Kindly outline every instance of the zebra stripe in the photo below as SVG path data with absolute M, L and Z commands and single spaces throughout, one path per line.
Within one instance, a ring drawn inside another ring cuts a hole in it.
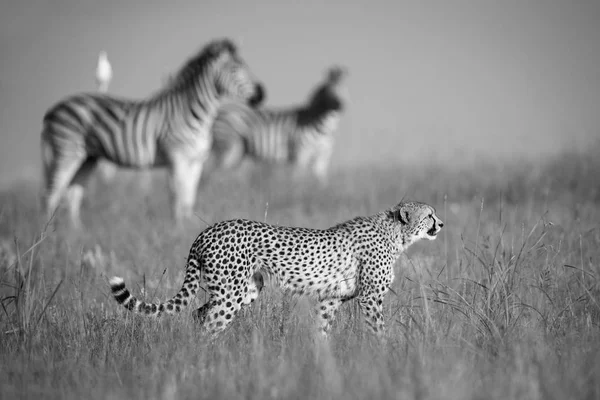
M 283 110 L 260 109 L 252 108 L 236 101 L 224 104 L 219 111 L 212 128 L 214 138 L 212 151 L 218 167 L 228 170 L 239 165 L 246 156 L 257 161 L 274 164 L 291 164 L 298 170 L 310 169 L 321 182 L 325 182 L 334 142 L 333 134 L 337 129 L 343 108 L 343 104 L 340 89 L 346 71 L 338 66 L 328 69 L 326 79 L 316 89 L 306 104 L 302 106 Z
M 183 218 L 191 216 L 196 191 L 204 162 L 209 154 L 212 141 L 210 127 L 224 98 L 231 98 L 254 105 L 260 103 L 264 96 L 262 85 L 258 83 L 230 40 L 222 39 L 210 42 L 185 64 L 166 87 L 147 99 L 137 101 L 119 98 L 99 93 L 85 93 L 66 98 L 49 109 L 44 118 L 44 126 L 41 137 L 46 184 L 45 205 L 47 216 L 51 217 L 65 191 L 69 190 L 69 201 L 72 223 L 80 225 L 79 211 L 84 186 L 99 159 L 106 159 L 120 166 L 139 169 L 165 166 L 169 169 L 171 189 L 173 193 L 173 215 L 179 224 Z

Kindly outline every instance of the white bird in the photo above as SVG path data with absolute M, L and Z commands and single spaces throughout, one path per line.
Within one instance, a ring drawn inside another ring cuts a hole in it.
M 112 79 L 112 68 L 107 56 L 107 52 L 103 50 L 99 53 L 96 69 L 96 82 L 98 91 L 105 94 L 108 90 L 109 85 Z M 103 160 L 98 167 L 98 169 L 103 181 L 108 182 L 112 181 L 116 174 L 116 168 L 114 164 Z
M 103 50 L 99 52 L 98 60 L 96 70 L 96 83 L 99 91 L 103 93 L 107 92 L 110 83 L 112 79 L 112 68 L 108 60 L 107 52 Z

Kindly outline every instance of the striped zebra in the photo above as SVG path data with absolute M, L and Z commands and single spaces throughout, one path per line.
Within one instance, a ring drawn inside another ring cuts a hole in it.
M 179 225 L 184 217 L 191 216 L 199 180 L 204 163 L 210 152 L 212 139 L 210 127 L 224 98 L 235 98 L 255 105 L 262 101 L 264 94 L 263 89 L 239 54 L 233 42 L 226 38 L 210 42 L 185 64 L 167 86 L 147 99 L 139 101 L 120 99 L 99 93 L 75 95 L 59 102 L 46 113 L 41 137 L 45 182 L 44 207 L 48 219 L 52 216 L 64 194 L 67 193 L 71 222 L 80 227 L 80 207 L 85 185 L 99 158 L 107 159 L 120 166 L 139 169 L 164 166 L 168 167 L 170 188 L 173 195 L 172 204 L 173 217 Z
M 244 158 L 271 164 L 290 164 L 297 171 L 311 170 L 321 183 L 326 183 L 327 173 L 333 148 L 334 140 L 333 134 L 337 128 L 343 109 L 342 83 L 347 73 L 345 69 L 335 66 L 327 71 L 325 80 L 315 90 L 306 104 L 298 107 L 281 110 L 275 110 L 249 107 L 237 101 L 228 102 L 221 107 L 212 128 L 214 136 L 212 152 L 215 168 L 232 169 L 240 165 Z

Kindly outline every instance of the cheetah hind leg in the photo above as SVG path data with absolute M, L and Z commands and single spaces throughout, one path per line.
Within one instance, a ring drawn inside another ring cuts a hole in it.
M 320 335 L 323 339 L 327 340 L 329 336 L 331 328 L 331 324 L 335 316 L 337 310 L 342 303 L 342 299 L 325 299 L 320 301 L 318 307 L 318 326 Z
M 248 291 L 242 301 L 242 306 L 250 305 L 254 302 L 262 290 L 264 286 L 264 278 L 260 272 L 255 272 L 253 276 L 248 285 Z M 193 312 L 192 317 L 193 315 L 194 320 L 201 324 L 204 324 L 208 313 L 208 311 L 211 307 L 211 302 L 209 301 Z

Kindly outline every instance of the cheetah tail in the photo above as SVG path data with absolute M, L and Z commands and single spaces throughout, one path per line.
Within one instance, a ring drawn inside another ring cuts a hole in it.
M 163 313 L 172 314 L 180 312 L 188 305 L 200 286 L 197 281 L 198 277 L 195 268 L 188 268 L 183 285 L 179 292 L 171 299 L 165 302 L 158 304 L 144 302 L 139 300 L 133 296 L 127 288 L 122 278 L 118 277 L 114 277 L 110 278 L 109 283 L 113 296 L 118 303 L 122 305 L 127 309 L 135 313 L 156 317 Z

